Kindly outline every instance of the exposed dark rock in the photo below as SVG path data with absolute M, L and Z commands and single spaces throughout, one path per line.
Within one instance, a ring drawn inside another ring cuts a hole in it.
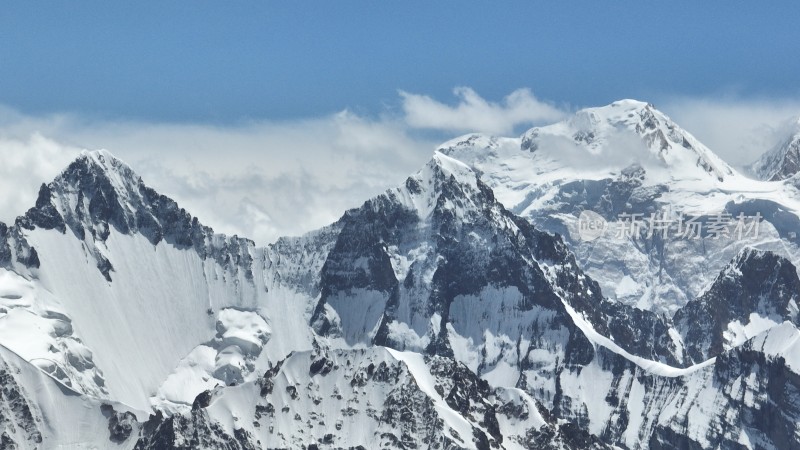
M 197 395 L 195 399 L 192 404 L 192 411 L 206 408 L 211 405 L 210 404 L 213 397 L 213 393 L 209 390 L 206 390 Z
M 113 442 L 118 444 L 127 440 L 131 435 L 136 427 L 138 427 L 138 422 L 135 415 L 131 412 L 127 411 L 121 413 L 116 411 L 111 405 L 105 404 L 101 404 L 101 411 L 108 420 L 109 439 Z
M 35 446 L 42 443 L 42 436 L 39 426 L 40 418 L 35 416 L 35 405 L 31 404 L 25 393 L 14 377 L 12 368 L 8 367 L 2 359 L 0 359 L 0 430 L 2 434 L 0 438 L 0 448 L 16 448 L 24 443 L 24 447 Z
M 261 444 L 245 431 L 241 429 L 235 429 L 232 437 L 219 424 L 209 419 L 204 410 L 194 410 L 190 414 L 165 417 L 159 412 L 151 417 L 143 424 L 141 435 L 135 446 L 135 450 L 190 450 L 202 448 L 212 450 L 255 450 L 261 448 Z
M 36 205 L 23 216 L 17 219 L 17 226 L 26 229 L 38 228 L 65 232 L 70 229 L 78 239 L 104 243 L 112 228 L 122 234 L 141 233 L 155 245 L 162 241 L 178 247 L 195 249 L 201 257 L 214 259 L 221 265 L 232 270 L 242 270 L 248 279 L 252 279 L 252 257 L 249 250 L 254 245 L 252 241 L 235 236 L 222 239 L 216 239 L 213 230 L 201 224 L 173 200 L 152 190 L 124 163 L 107 153 L 85 153 L 68 166 L 54 181 L 41 187 Z M 112 279 L 113 265 L 100 252 L 94 251 L 98 268 L 108 281 Z M 31 259 L 27 265 L 39 264 Z
M 753 313 L 778 322 L 788 320 L 797 323 L 797 306 L 800 301 L 800 283 L 795 266 L 787 260 L 771 252 L 746 249 L 720 273 L 708 291 L 699 298 L 690 302 L 675 314 L 674 321 L 677 328 L 683 336 L 688 353 L 694 361 L 700 362 L 723 352 L 726 344 L 725 333 L 732 322 L 738 322 L 742 325 L 749 323 Z

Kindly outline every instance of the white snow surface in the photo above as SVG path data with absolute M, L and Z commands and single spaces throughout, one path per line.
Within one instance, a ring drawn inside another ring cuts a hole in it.
M 202 345 L 215 342 L 214 371 L 226 362 L 218 360 L 224 350 L 242 355 L 241 368 L 248 373 L 260 373 L 270 359 L 281 358 L 292 351 L 309 348 L 312 334 L 307 321 L 314 299 L 283 285 L 263 272 L 268 256 L 264 250 L 252 249 L 255 262 L 253 279 L 247 279 L 242 272 L 221 266 L 213 259 L 201 259 L 193 249 L 181 249 L 163 241 L 155 245 L 139 234 L 125 235 L 112 228 L 102 249 L 114 266 L 113 281 L 109 283 L 96 267 L 95 259 L 82 241 L 54 230 L 34 230 L 26 234 L 29 242 L 37 249 L 41 263 L 30 281 L 8 271 L 2 271 L 4 289 L 21 293 L 7 295 L 1 302 L 18 304 L 31 303 L 30 307 L 4 307 L 6 313 L 0 315 L 0 339 L 32 361 L 53 361 L 75 379 L 76 389 L 114 399 L 144 410 L 150 410 L 151 396 L 190 405 L 195 396 L 218 381 L 209 376 Z M 77 345 L 73 351 L 92 356 L 102 378 L 100 385 L 93 378 L 74 375 L 68 361 L 76 359 L 62 349 L 52 354 L 52 341 L 64 333 L 56 329 L 63 321 L 69 325 L 70 331 L 87 350 Z M 204 374 L 188 383 L 187 374 Z
M 800 374 L 800 330 L 793 324 L 787 321 L 764 332 L 752 339 L 750 347 L 772 357 L 783 357 L 787 366 L 791 368 L 794 372 Z
M 17 422 L 13 429 L 0 429 L 0 433 L 9 432 L 19 446 L 19 450 L 30 450 L 46 448 L 72 449 L 76 450 L 91 449 L 131 449 L 136 441 L 130 440 L 118 444 L 108 440 L 108 420 L 101 412 L 100 405 L 101 401 L 89 395 L 81 395 L 43 372 L 3 345 L 0 345 L 0 371 L 7 371 L 12 377 L 16 386 L 3 385 L 4 389 L 18 388 L 23 398 L 29 403 L 37 430 L 41 435 L 41 444 L 26 438 L 24 427 L 31 424 Z M 116 402 L 104 401 L 118 412 L 131 412 L 140 420 L 146 420 L 148 414 Z M 15 420 L 13 412 L 4 410 L 0 401 L 0 418 Z

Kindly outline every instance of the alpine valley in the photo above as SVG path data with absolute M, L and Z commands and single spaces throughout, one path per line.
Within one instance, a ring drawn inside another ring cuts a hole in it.
M 800 449 L 800 239 L 800 133 L 795 129 L 742 174 L 651 105 L 625 99 L 603 107 L 582 110 L 563 122 L 531 129 L 518 138 L 469 134 L 441 145 L 426 165 L 398 186 L 343 214 L 337 222 L 302 236 L 282 238 L 263 248 L 244 238 L 215 234 L 172 200 L 150 188 L 129 166 L 106 151 L 84 152 L 50 183 L 41 186 L 35 205 L 12 224 L 0 224 L 0 449 L 326 449 L 330 448 L 455 449 Z M 581 212 L 591 210 L 611 226 L 622 217 L 649 217 L 675 209 L 694 218 L 758 216 L 757 231 L 720 235 L 705 231 L 692 239 L 643 229 L 621 237 L 609 230 L 596 239 L 581 239 Z

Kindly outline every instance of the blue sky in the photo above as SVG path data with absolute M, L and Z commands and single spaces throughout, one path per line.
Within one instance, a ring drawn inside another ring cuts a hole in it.
M 50 181 L 82 149 L 106 148 L 129 163 L 150 186 L 171 197 L 218 231 L 250 237 L 263 244 L 285 234 L 295 235 L 333 222 L 346 210 L 396 184 L 425 164 L 440 142 L 473 131 L 514 137 L 531 126 L 556 122 L 582 107 L 603 105 L 624 97 L 650 101 L 733 165 L 751 163 L 779 137 L 782 123 L 800 113 L 800 4 L 796 2 L 637 2 L 603 1 L 541 2 L 369 1 L 217 2 L 201 1 L 145 1 L 17 2 L 0 7 L 0 194 L 0 221 L 10 222 L 34 203 L 39 183 Z
M 265 118 L 282 119 L 326 114 L 348 108 L 374 115 L 398 106 L 398 89 L 447 99 L 455 86 L 470 86 L 487 99 L 498 100 L 517 87 L 531 87 L 537 97 L 559 104 L 578 106 L 605 104 L 625 96 L 657 101 L 672 95 L 702 96 L 731 95 L 767 97 L 798 96 L 800 67 L 800 6 L 795 2 L 631 2 L 596 1 L 574 2 L 275 2 L 148 1 L 134 2 L 85 1 L 81 2 L 18 2 L 4 5 L 0 13 L 0 103 L 25 113 L 73 112 L 103 117 L 222 123 Z

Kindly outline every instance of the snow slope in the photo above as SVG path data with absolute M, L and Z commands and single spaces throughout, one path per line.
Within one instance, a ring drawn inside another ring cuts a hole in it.
M 267 354 L 277 358 L 311 343 L 306 317 L 311 298 L 293 289 L 287 289 L 274 279 L 276 269 L 264 274 L 281 252 L 254 248 L 251 241 L 216 235 L 167 199 L 150 191 L 129 167 L 106 152 L 85 153 L 51 184 L 43 187 L 38 204 L 16 226 L 37 255 L 36 266 L 13 271 L 4 270 L 0 334 L 5 344 L 81 392 L 117 400 L 147 411 L 153 396 L 188 405 L 207 387 L 245 378 L 266 363 Z M 188 358 L 203 344 L 211 344 L 212 371 L 188 386 L 167 377 L 174 372 L 178 380 Z M 271 317 L 267 311 L 281 311 L 280 320 Z M 272 330 L 282 338 L 270 340 Z M 22 340 L 19 329 L 26 329 Z M 173 385 L 177 392 L 167 392 Z
M 0 447 L 23 449 L 56 448 L 71 449 L 132 449 L 134 442 L 129 439 L 110 439 L 112 431 L 109 426 L 109 417 L 116 416 L 130 424 L 128 435 L 137 433 L 136 419 L 145 420 L 146 414 L 115 402 L 103 402 L 89 395 L 82 395 L 59 382 L 5 347 L 0 345 L 0 378 L 2 385 L 0 396 Z M 124 426 L 117 430 L 121 438 L 125 433 Z

